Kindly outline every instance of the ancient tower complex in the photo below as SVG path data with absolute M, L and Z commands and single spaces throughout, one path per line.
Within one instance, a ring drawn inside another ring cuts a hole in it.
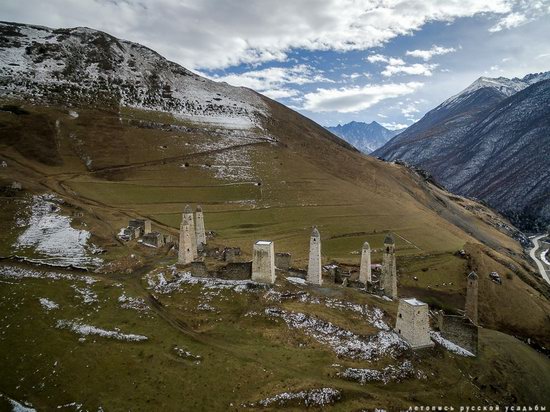
M 187 265 L 185 264 L 191 263 L 194 259 L 192 247 L 191 232 L 191 228 L 189 223 L 186 219 L 182 219 L 180 226 L 179 240 L 178 259 L 178 264 Z
M 365 285 L 371 282 L 371 251 L 369 243 L 367 241 L 363 244 L 361 257 L 360 268 L 359 281 Z
M 473 324 L 478 325 L 478 275 L 472 271 L 467 278 L 467 288 L 465 310 L 465 316 L 471 320 Z
M 275 262 L 274 243 L 270 241 L 258 241 L 254 244 L 253 251 L 252 274 L 252 280 L 263 283 L 275 283 Z
M 396 269 L 395 246 L 395 242 L 391 233 L 388 233 L 385 238 L 384 243 L 384 249 L 382 267 L 382 272 L 380 282 L 380 287 L 384 289 L 384 294 L 389 297 L 393 298 L 397 298 L 397 276 Z
M 197 243 L 193 211 L 190 205 L 186 205 L 184 209 L 183 216 L 182 220 L 186 221 L 189 226 L 191 242 L 191 248 L 193 255 L 194 259 L 198 257 Z
M 195 218 L 196 222 L 196 240 L 198 248 L 201 249 L 206 245 L 206 237 L 204 219 L 203 212 L 201 206 L 197 206 L 196 211 Z
M 307 275 L 307 282 L 310 283 L 320 285 L 322 284 L 322 277 L 321 254 L 321 241 L 320 234 L 316 227 L 314 227 L 310 237 L 309 260 Z
M 427 304 L 413 298 L 409 299 L 400 299 L 399 303 L 395 331 L 408 342 L 412 349 L 417 349 L 434 346 L 430 338 L 429 331 L 429 308 Z

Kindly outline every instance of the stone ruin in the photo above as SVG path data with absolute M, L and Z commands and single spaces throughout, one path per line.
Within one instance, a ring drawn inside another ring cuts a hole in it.
M 151 233 L 151 221 L 146 219 L 130 219 L 127 227 L 122 228 L 118 234 L 118 238 L 124 241 L 129 241 L 134 239 L 138 239 L 143 236 L 147 234 Z
M 466 317 L 457 315 L 451 315 L 445 314 L 442 310 L 437 312 L 436 317 L 436 325 L 442 337 L 454 343 L 475 355 L 478 355 L 478 334 L 479 328 Z
M 280 270 L 287 271 L 291 268 L 291 261 L 292 257 L 290 253 L 283 252 L 279 252 L 275 254 L 275 265 L 276 269 Z
M 165 238 L 164 235 L 158 232 L 151 232 L 142 236 L 141 240 L 142 244 L 155 247 L 158 248 L 164 246 L 165 242 Z
M 408 342 L 412 349 L 420 349 L 434 346 L 429 333 L 430 329 L 429 320 L 429 308 L 427 304 L 414 298 L 400 299 L 399 302 L 395 330 L 400 336 Z
M 222 256 L 224 261 L 227 262 L 234 262 L 238 260 L 241 254 L 241 249 L 238 247 L 226 247 L 222 252 Z

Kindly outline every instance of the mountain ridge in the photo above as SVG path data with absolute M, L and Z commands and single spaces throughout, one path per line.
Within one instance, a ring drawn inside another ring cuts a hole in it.
M 364 122 L 352 121 L 345 124 L 339 124 L 336 126 L 329 126 L 325 128 L 345 140 L 364 153 L 370 153 L 380 147 L 396 135 L 403 131 L 405 129 L 395 130 L 390 130 L 375 121 L 368 123 Z
M 537 174 L 543 178 L 550 165 L 543 153 L 547 144 L 549 123 L 543 120 L 548 118 L 548 96 L 550 92 L 550 72 L 526 75 L 523 79 L 512 79 L 519 90 L 514 93 L 502 91 L 501 82 L 476 81 L 461 93 L 447 100 L 426 114 L 421 120 L 393 139 L 373 154 L 388 160 L 402 160 L 427 170 L 441 183 L 458 194 L 480 198 L 513 219 L 515 223 L 526 229 L 535 229 L 550 222 L 550 211 L 545 205 L 549 188 L 544 182 L 534 186 Z M 484 144 L 496 148 L 495 139 L 499 140 L 501 146 L 513 147 L 516 157 L 511 160 L 510 156 L 501 151 L 499 157 L 494 156 L 486 150 L 481 150 Z M 522 164 L 531 164 L 534 170 L 530 173 L 525 172 Z M 510 172 L 496 166 L 504 163 L 508 166 L 514 165 Z M 476 170 L 478 176 L 473 184 L 471 170 Z M 472 152 L 475 146 L 481 151 Z M 497 181 L 502 189 L 496 189 Z M 497 86 L 486 87 L 486 83 Z M 499 194 L 503 190 L 509 195 Z M 496 128 L 501 126 L 500 135 Z M 524 180 L 516 179 L 521 175 Z M 491 193 L 488 188 L 494 189 Z

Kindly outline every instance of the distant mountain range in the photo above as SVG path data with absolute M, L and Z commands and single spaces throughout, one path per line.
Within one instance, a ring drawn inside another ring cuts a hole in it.
M 521 228 L 535 230 L 550 222 L 550 72 L 527 75 L 522 78 L 491 78 L 481 77 L 460 93 L 450 98 L 428 113 L 420 120 L 372 154 L 387 160 L 401 160 L 427 170 L 437 180 L 456 193 L 481 199 L 505 214 Z
M 389 130 L 375 121 L 369 123 L 352 121 L 352 122 L 342 125 L 327 127 L 328 130 L 340 137 L 364 153 L 370 153 L 382 146 L 404 129 L 396 130 Z

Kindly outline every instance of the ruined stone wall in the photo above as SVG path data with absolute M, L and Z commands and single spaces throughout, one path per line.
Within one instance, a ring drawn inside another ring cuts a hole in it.
M 189 270 L 192 275 L 196 277 L 212 277 L 212 274 L 208 272 L 206 264 L 203 262 L 197 261 L 195 261 L 190 264 Z
M 440 327 L 441 335 L 446 339 L 452 342 L 476 355 L 478 352 L 478 327 L 467 319 L 461 316 L 444 315 Z
M 275 256 L 275 265 L 277 269 L 283 270 L 287 270 L 290 268 L 291 264 L 291 254 L 289 253 L 276 253 Z
M 244 280 L 251 279 L 252 273 L 252 262 L 229 262 L 226 266 L 222 268 L 217 272 L 216 277 L 223 279 L 240 280 Z

